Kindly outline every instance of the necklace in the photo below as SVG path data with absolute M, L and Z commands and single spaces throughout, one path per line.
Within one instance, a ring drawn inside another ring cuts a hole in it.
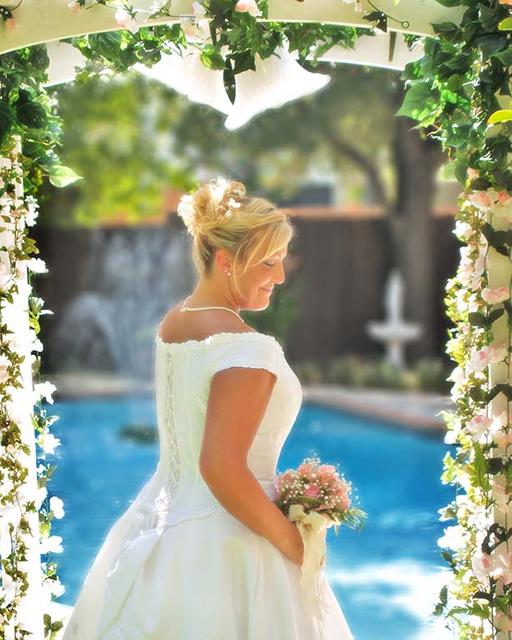
M 180 310 L 180 312 L 187 311 L 196 311 L 203 310 L 218 309 L 222 309 L 227 310 L 235 314 L 240 320 L 244 321 L 240 316 L 235 310 L 228 307 L 222 306 L 215 306 L 193 307 L 187 307 L 186 304 L 190 297 L 189 295 L 186 299 L 184 304 Z

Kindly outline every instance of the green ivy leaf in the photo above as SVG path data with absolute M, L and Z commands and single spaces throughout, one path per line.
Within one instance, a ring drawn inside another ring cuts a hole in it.
M 432 23 L 432 27 L 435 34 L 443 34 L 444 36 L 457 35 L 460 31 L 460 27 L 452 22 L 444 22 L 440 23 Z
M 460 184 L 465 184 L 467 177 L 467 172 L 468 166 L 465 161 L 459 161 L 461 162 L 456 162 L 455 167 L 454 174 L 456 178 Z
M 502 472 L 503 470 L 503 459 L 500 457 L 494 457 L 488 459 L 488 469 L 490 474 L 495 475 Z
M 20 91 L 20 95 L 18 101 L 14 103 L 14 106 L 19 122 L 24 125 L 33 128 L 39 129 L 45 127 L 48 121 L 46 111 L 37 101 L 31 99 L 28 92 Z
M 507 46 L 507 35 L 491 34 L 485 34 L 475 38 L 475 43 L 481 50 L 484 57 L 490 57 L 497 54 Z
M 470 607 L 469 612 L 471 614 L 481 618 L 486 619 L 489 617 L 489 607 L 485 605 L 482 605 L 478 603 L 475 603 Z
M 206 45 L 202 50 L 200 55 L 200 59 L 203 65 L 209 69 L 216 70 L 224 70 L 225 66 L 225 62 L 223 57 L 219 51 L 212 45 Z
M 238 74 L 248 70 L 255 70 L 255 60 L 253 55 L 249 52 L 243 52 L 242 54 L 238 54 L 234 59 L 234 75 Z
M 491 125 L 498 123 L 512 121 L 512 110 L 508 109 L 501 109 L 496 111 L 488 118 L 487 123 Z
M 91 34 L 89 37 L 90 46 L 94 53 L 103 57 L 108 60 L 112 60 L 116 58 L 119 51 L 120 51 L 122 42 L 122 31 L 112 31 L 96 34 Z
M 504 31 L 508 31 L 512 30 L 512 17 L 508 17 L 499 22 L 498 25 L 498 29 Z
M 489 313 L 488 317 L 487 318 L 487 325 L 490 325 L 498 319 L 505 313 L 505 309 L 503 307 L 501 308 L 495 309 Z
M 469 394 L 471 398 L 477 402 L 482 402 L 486 400 L 486 394 L 483 388 L 482 388 L 478 386 L 474 386 L 469 389 Z
M 497 59 L 505 66 L 510 66 L 512 63 L 512 46 L 509 47 L 492 55 L 491 57 Z
M 484 191 L 490 188 L 491 184 L 489 180 L 488 179 L 479 177 L 471 181 L 469 186 L 471 190 L 479 190 Z M 492 230 L 492 225 L 491 228 Z
M 489 31 L 493 31 L 496 27 L 499 22 L 500 18 L 500 12 L 494 8 L 490 8 L 481 3 L 478 5 L 480 22 L 484 30 Z
M 487 474 L 487 460 L 479 443 L 475 443 L 475 450 L 474 461 L 469 467 L 469 473 L 473 486 L 481 487 L 485 490 L 490 490 L 490 483 Z
M 65 187 L 79 180 L 83 179 L 83 176 L 80 176 L 74 172 L 71 168 L 66 166 L 57 164 L 50 167 L 48 175 L 51 183 L 55 186 L 60 188 Z
M 446 606 L 447 602 L 448 595 L 447 590 L 447 585 L 444 585 L 439 594 L 439 601 L 436 605 L 433 614 L 437 616 L 441 615 Z M 447 553 L 450 555 L 449 552 L 442 552 L 443 557 L 445 557 L 444 554 Z M 449 561 L 453 561 L 450 557 Z
M 412 118 L 421 122 L 431 114 L 435 104 L 436 96 L 431 87 L 429 82 L 420 81 L 410 86 L 399 109 L 395 114 L 397 116 L 407 116 Z
M 487 395 L 487 401 L 489 402 L 501 392 L 509 401 L 512 401 L 512 386 L 508 384 L 502 383 L 498 383 L 490 389 Z
M 506 257 L 509 257 L 510 251 L 509 247 L 504 245 L 500 245 L 494 247 L 497 252 Z
M 231 59 L 226 60 L 226 67 L 223 73 L 223 84 L 229 99 L 232 104 L 234 104 L 236 97 L 236 88 L 235 75 L 232 68 Z
M 437 0 L 438 3 L 446 7 L 454 7 L 461 6 L 465 3 L 461 0 Z
M 456 564 L 454 559 L 454 555 L 453 551 L 448 550 L 444 550 L 441 552 L 441 556 L 449 563 L 453 570 L 454 569 L 456 568 Z M 447 604 L 447 594 L 443 595 L 442 591 L 440 594 L 440 599 L 443 604 Z
M 4 144 L 13 126 L 16 121 L 16 113 L 10 104 L 0 100 L 0 144 Z
M 486 317 L 483 313 L 479 312 L 470 312 L 468 315 L 468 319 L 471 325 L 476 326 L 483 327 L 487 326 L 487 322 Z

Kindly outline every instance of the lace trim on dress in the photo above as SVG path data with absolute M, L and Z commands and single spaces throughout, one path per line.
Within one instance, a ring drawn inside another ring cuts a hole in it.
M 151 529 L 163 524 L 174 504 L 179 490 L 181 478 L 181 463 L 179 453 L 179 446 L 175 415 L 175 379 L 174 364 L 172 360 L 172 354 L 169 350 L 166 354 L 165 370 L 166 382 L 163 392 L 165 400 L 164 414 L 165 420 L 163 431 L 165 452 L 164 457 L 166 464 L 166 474 L 165 481 L 159 492 L 154 498 L 142 503 L 137 511 L 136 516 L 142 529 Z
M 167 377 L 166 402 L 167 400 L 166 422 L 164 431 L 167 439 L 169 471 L 166 486 L 169 498 L 168 508 L 172 508 L 179 486 L 181 473 L 180 472 L 180 464 L 179 447 L 175 416 L 175 368 L 172 359 L 172 354 L 169 353 L 166 369 Z
M 210 344 L 211 341 L 218 338 L 232 337 L 237 336 L 247 340 L 247 336 L 254 338 L 256 336 L 260 336 L 265 339 L 273 341 L 279 348 L 282 353 L 283 349 L 282 346 L 276 338 L 272 335 L 263 333 L 250 331 L 246 332 L 219 332 L 208 336 L 202 339 L 191 339 L 181 342 L 167 342 L 162 339 L 160 335 L 160 329 L 158 329 L 155 336 L 155 341 L 170 349 L 179 349 L 187 346 L 189 347 L 196 348 Z

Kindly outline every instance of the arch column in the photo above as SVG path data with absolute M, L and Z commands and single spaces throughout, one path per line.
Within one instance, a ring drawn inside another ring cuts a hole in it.
M 11 453 L 13 464 L 20 464 L 16 489 L 17 495 L 13 504 L 0 504 L 0 559 L 8 562 L 11 553 L 24 553 L 25 559 L 18 563 L 17 569 L 26 573 L 26 582 L 13 579 L 8 567 L 0 566 L 0 577 L 3 593 L 9 602 L 16 598 L 19 603 L 17 619 L 4 622 L 4 640 L 14 640 L 20 637 L 21 628 L 31 633 L 31 640 L 44 640 L 43 602 L 40 557 L 39 514 L 37 508 L 37 489 L 35 432 L 32 420 L 33 406 L 33 391 L 31 345 L 34 333 L 30 328 L 28 301 L 31 287 L 28 283 L 27 267 L 24 261 L 16 260 L 13 269 L 11 262 L 12 249 L 19 245 L 25 223 L 24 217 L 11 214 L 11 205 L 20 206 L 23 193 L 23 170 L 20 162 L 21 146 L 20 137 L 16 135 L 10 157 L 0 159 L 0 173 L 7 169 L 13 169 L 8 181 L 15 187 L 10 195 L 5 193 L 0 200 L 0 289 L 3 293 L 15 283 L 16 287 L 11 300 L 3 296 L 0 300 L 0 321 L 9 332 L 6 341 L 0 344 L 1 372 L 8 363 L 5 353 L 11 351 L 18 355 L 19 378 L 20 386 L 7 388 L 3 391 L 2 424 L 2 442 L 0 449 L 3 455 Z M 19 428 L 19 434 L 24 450 L 11 444 L 6 436 L 15 426 Z M 0 495 L 5 496 L 13 487 L 5 474 L 0 483 L 2 488 Z M 19 505 L 34 501 L 34 510 L 28 510 L 24 518 L 20 517 Z M 4 186 L 0 177 L 0 186 Z
M 486 264 L 489 289 L 504 287 L 510 291 L 512 284 L 512 262 L 510 257 L 498 252 L 493 246 L 489 246 Z M 512 329 L 511 325 L 512 319 L 506 312 L 492 324 L 493 341 L 491 346 L 509 348 L 509 358 L 512 359 L 510 354 Z M 489 365 L 489 390 L 499 385 L 510 385 L 512 381 L 510 359 L 509 362 L 501 362 Z M 510 424 L 511 420 L 510 409 L 510 401 L 506 395 L 500 392 L 490 401 L 489 412 L 490 417 L 506 416 L 504 422 Z M 503 504 L 503 491 L 507 484 L 507 475 L 509 484 L 512 479 L 509 466 L 508 474 L 505 467 L 501 473 L 490 476 L 494 499 L 499 506 Z M 488 220 L 494 231 L 509 231 L 512 214 L 512 207 L 508 207 L 508 213 L 501 209 L 499 217 L 494 210 L 489 213 Z M 506 509 L 494 507 L 491 525 L 499 524 L 507 531 L 512 524 L 510 502 Z M 510 453 L 506 452 L 511 446 L 502 442 L 493 450 L 492 459 L 502 459 L 505 464 Z M 500 556 L 510 553 L 512 546 L 508 539 L 496 546 L 496 551 Z M 495 636 L 496 640 L 509 640 L 511 634 L 506 631 L 497 631 Z M 496 596 L 503 595 L 503 581 L 498 581 L 496 587 Z M 493 536 L 489 542 L 496 544 L 497 538 Z M 499 609 L 495 608 L 495 615 L 500 615 Z M 507 615 L 511 617 L 512 613 L 509 607 Z

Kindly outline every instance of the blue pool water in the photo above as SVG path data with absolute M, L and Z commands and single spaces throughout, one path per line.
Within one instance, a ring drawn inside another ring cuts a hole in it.
M 455 489 L 440 482 L 443 454 L 450 448 L 438 437 L 424 435 L 342 412 L 304 403 L 294 427 L 284 446 L 278 467 L 279 472 L 298 465 L 305 456 L 318 455 L 324 463 L 336 464 L 353 486 L 353 495 L 360 507 L 369 514 L 365 527 L 358 532 L 342 527 L 336 537 L 333 527 L 328 530 L 327 575 L 357 640 L 444 640 L 452 637 L 431 614 L 448 570 L 436 542 L 447 523 L 438 522 L 437 510 L 452 499 Z M 153 396 L 60 402 L 45 408 L 61 417 L 52 427 L 52 433 L 62 441 L 49 461 L 59 466 L 49 484 L 49 495 L 58 495 L 64 500 L 65 518 L 53 521 L 52 534 L 63 536 L 64 553 L 47 556 L 58 563 L 58 573 L 66 589 L 58 602 L 73 604 L 88 569 L 109 529 L 153 473 L 158 459 L 158 445 L 137 443 L 117 436 L 122 426 L 135 423 L 156 424 Z

